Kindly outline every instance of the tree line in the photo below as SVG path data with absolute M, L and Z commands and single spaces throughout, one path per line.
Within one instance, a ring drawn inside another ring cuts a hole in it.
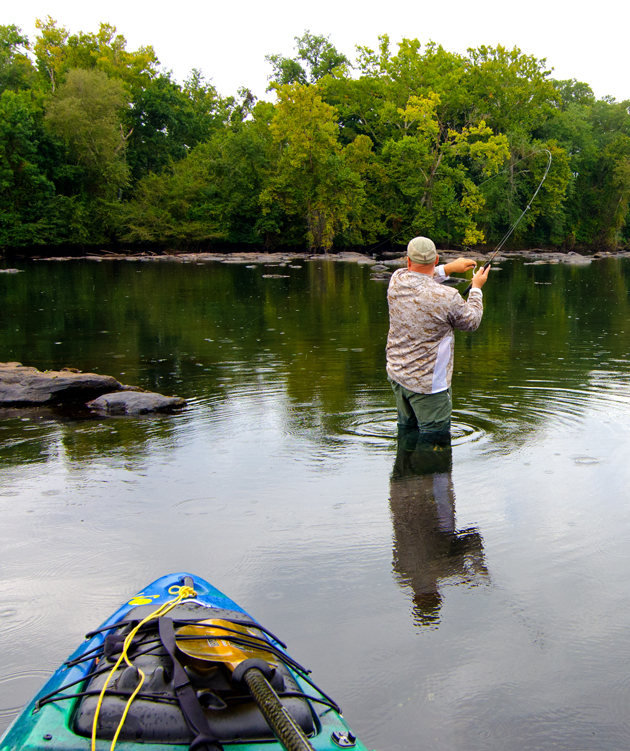
M 225 97 L 196 69 L 182 85 L 161 67 L 152 46 L 128 52 L 126 40 L 112 25 L 101 24 L 98 32 L 73 34 L 49 17 L 36 23 L 37 35 L 32 44 L 15 25 L 0 26 L 0 248 L 36 252 L 43 246 L 86 246 L 207 249 L 216 246 L 293 247 L 330 250 L 403 242 L 412 234 L 430 235 L 439 245 L 463 247 L 491 245 L 500 240 L 530 200 L 545 171 L 550 151 L 553 158 L 550 174 L 510 241 L 517 247 L 620 248 L 629 245 L 630 102 L 596 98 L 587 83 L 553 79 L 545 61 L 503 46 L 471 48 L 464 56 L 438 46 L 404 38 L 394 51 L 386 34 L 376 50 L 358 45 L 352 62 L 324 37 L 306 32 L 296 40 L 294 57 L 270 54 L 269 101 L 257 100 L 247 88 Z

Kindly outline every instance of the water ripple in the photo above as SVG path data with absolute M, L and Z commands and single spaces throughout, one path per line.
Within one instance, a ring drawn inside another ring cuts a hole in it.
M 481 425 L 476 425 L 454 419 L 451 426 L 452 445 L 455 446 L 477 442 L 483 439 L 487 434 L 487 430 Z
M 204 498 L 197 498 L 184 500 L 177 503 L 172 506 L 179 515 L 190 516 L 206 515 L 227 509 L 227 502 L 218 507 L 216 505 L 216 499 L 211 497 Z
M 345 423 L 338 437 L 342 440 L 346 440 L 350 437 L 359 439 L 365 442 L 386 444 L 396 437 L 397 430 L 395 412 L 390 408 L 381 407 L 360 410 L 340 415 Z
M 630 558 L 630 550 L 625 539 L 611 539 L 601 543 L 597 549 L 602 553 L 606 555 L 618 558 Z
M 0 719 L 7 720 L 12 720 L 52 673 L 51 671 L 37 670 L 29 670 L 0 677 Z

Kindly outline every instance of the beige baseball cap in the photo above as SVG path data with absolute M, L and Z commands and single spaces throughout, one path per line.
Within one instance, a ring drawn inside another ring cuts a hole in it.
M 433 263 L 437 256 L 436 247 L 433 241 L 428 238 L 420 236 L 412 239 L 408 244 L 407 255 L 412 262 L 422 265 L 427 265 Z

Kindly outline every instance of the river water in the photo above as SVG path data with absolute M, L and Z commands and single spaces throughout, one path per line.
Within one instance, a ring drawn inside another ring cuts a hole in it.
M 0 731 L 83 636 L 128 597 L 165 572 L 188 570 L 209 580 L 286 641 L 292 654 L 341 705 L 347 720 L 370 748 L 386 751 L 427 748 L 440 751 L 627 748 L 630 744 L 630 310 L 628 298 L 629 261 L 609 259 L 582 266 L 503 263 L 484 288 L 485 317 L 477 333 L 456 335 L 453 451 L 428 453 L 411 442 L 397 442 L 393 395 L 384 375 L 384 348 L 387 330 L 386 284 L 372 281 L 366 267 L 334 261 L 305 261 L 282 267 L 130 262 L 24 262 L 20 274 L 0 274 L 0 361 L 17 361 L 43 369 L 67 366 L 114 375 L 124 382 L 187 398 L 190 406 L 179 415 L 147 418 L 97 418 L 33 410 L 4 411 L 0 425 Z

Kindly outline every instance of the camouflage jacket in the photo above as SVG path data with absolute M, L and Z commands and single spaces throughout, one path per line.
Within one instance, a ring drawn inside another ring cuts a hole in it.
M 388 298 L 390 325 L 387 343 L 387 373 L 391 379 L 413 392 L 426 394 L 442 392 L 451 386 L 454 355 L 454 328 L 472 332 L 479 327 L 483 312 L 482 291 L 473 287 L 466 302 L 456 289 L 440 284 L 444 279 L 444 266 L 439 266 L 434 277 L 404 268 L 397 270 L 391 277 L 388 289 Z

